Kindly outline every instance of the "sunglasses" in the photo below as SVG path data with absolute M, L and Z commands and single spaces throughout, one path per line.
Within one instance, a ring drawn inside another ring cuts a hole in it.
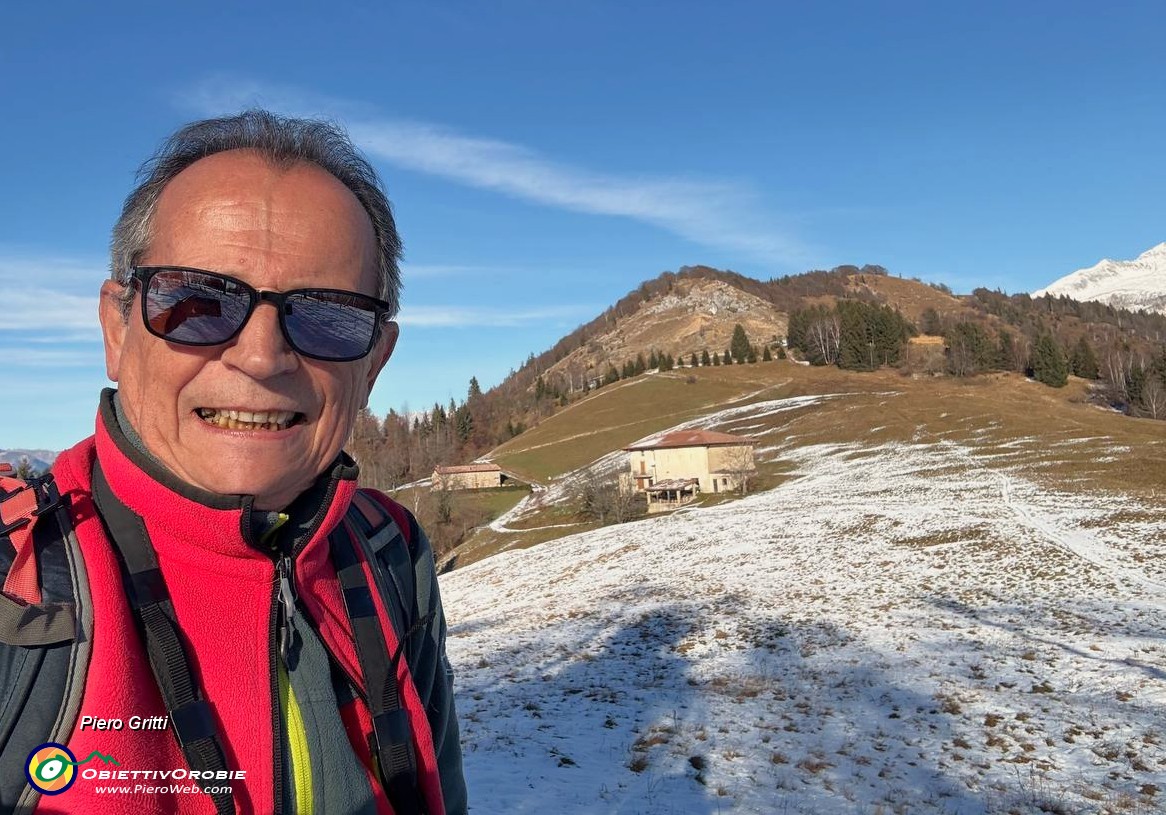
M 387 302 L 361 293 L 323 288 L 299 289 L 283 292 L 257 290 L 243 281 L 229 276 L 192 268 L 167 266 L 132 267 L 132 281 L 140 288 L 143 321 L 151 334 L 172 343 L 193 346 L 211 346 L 227 343 L 239 334 L 260 302 L 267 301 L 276 306 L 281 331 L 289 346 L 302 356 L 325 361 L 351 361 L 367 356 L 377 339 L 382 321 L 391 311 Z

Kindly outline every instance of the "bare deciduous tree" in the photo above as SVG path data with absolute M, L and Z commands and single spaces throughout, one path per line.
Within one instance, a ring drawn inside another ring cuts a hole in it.
M 756 473 L 752 448 L 747 446 L 725 448 L 723 455 L 724 467 L 723 471 L 732 478 L 739 493 L 743 495 L 748 493 L 748 487 L 750 480 Z
M 1150 378 L 1142 386 L 1140 402 L 1141 412 L 1148 417 L 1154 419 L 1166 419 L 1166 388 L 1158 378 Z
M 828 366 L 836 363 L 838 357 L 841 329 L 839 320 L 836 313 L 816 320 L 809 327 L 809 339 L 815 354 L 821 358 Z
M 617 479 L 605 477 L 597 472 L 584 477 L 578 482 L 577 495 L 582 515 L 603 525 L 621 523 L 642 515 L 646 507 L 642 494 L 631 490 L 621 489 Z

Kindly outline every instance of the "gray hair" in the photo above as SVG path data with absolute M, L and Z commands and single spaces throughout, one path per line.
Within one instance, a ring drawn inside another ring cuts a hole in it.
M 313 163 L 333 176 L 354 194 L 370 218 L 377 249 L 377 296 L 391 304 L 390 317 L 398 312 L 401 283 L 399 264 L 402 248 L 389 203 L 375 169 L 357 150 L 344 130 L 330 122 L 281 116 L 265 110 L 251 109 L 234 116 L 192 122 L 173 134 L 138 171 L 137 184 L 127 198 L 111 237 L 111 278 L 126 287 L 120 303 L 126 317 L 134 295 L 130 284 L 132 270 L 149 246 L 157 203 L 164 188 L 184 169 L 210 155 L 236 149 L 256 150 L 275 167 L 289 167 L 300 162 Z

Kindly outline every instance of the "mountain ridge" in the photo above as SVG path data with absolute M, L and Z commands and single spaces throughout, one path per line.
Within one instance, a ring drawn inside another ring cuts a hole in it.
M 1142 310 L 1166 314 L 1166 241 L 1145 251 L 1133 260 L 1124 261 L 1105 258 L 1093 266 L 1078 270 L 1033 293 L 1032 297 L 1064 295 L 1076 300 L 1101 302 L 1116 307 L 1131 310 Z
M 33 450 L 25 449 L 0 449 L 0 462 L 8 463 L 15 467 L 19 465 L 23 459 L 27 458 L 30 466 L 35 470 L 40 472 L 47 471 L 51 466 L 58 454 L 58 452 L 40 449 Z

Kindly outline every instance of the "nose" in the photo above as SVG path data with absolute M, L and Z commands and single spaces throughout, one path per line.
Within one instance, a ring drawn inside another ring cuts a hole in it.
M 231 343 L 223 349 L 221 356 L 223 363 L 242 371 L 255 380 L 263 380 L 294 371 L 300 364 L 299 357 L 288 344 L 280 328 L 277 307 L 273 303 L 260 302 L 252 313 L 241 331 Z

